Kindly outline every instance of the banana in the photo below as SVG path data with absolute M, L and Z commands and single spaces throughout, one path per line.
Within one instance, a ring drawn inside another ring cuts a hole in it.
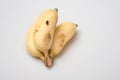
M 51 58 L 53 58 L 59 54 L 64 47 L 68 42 L 74 35 L 76 30 L 77 24 L 75 24 L 71 22 L 64 22 L 59 25 L 58 26 L 55 31 L 54 37 L 52 45 L 50 49 L 50 54 Z
M 58 13 L 57 15 L 58 11 L 56 7 L 55 9 L 50 9 L 45 11 L 41 13 L 34 24 L 30 29 L 28 32 L 26 40 L 26 44 L 29 52 L 31 52 L 32 55 L 36 57 L 38 57 L 44 62 L 47 67 L 51 67 L 53 62 L 53 61 L 49 54 L 48 55 L 48 50 L 49 50 L 52 44 L 54 33 L 58 18 Z
M 36 49 L 33 42 L 33 37 L 34 31 L 35 29 L 33 24 L 28 31 L 26 37 L 26 45 L 27 49 L 32 56 L 39 58 L 43 61 L 44 61 L 44 57 L 42 53 Z

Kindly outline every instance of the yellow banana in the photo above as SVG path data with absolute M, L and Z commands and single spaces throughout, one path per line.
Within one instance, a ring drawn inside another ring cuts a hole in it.
M 50 67 L 52 65 L 53 61 L 49 54 L 48 55 L 48 50 L 49 50 L 52 44 L 54 33 L 58 18 L 58 16 L 57 12 L 58 12 L 57 8 L 53 9 L 50 9 L 45 11 L 40 14 L 38 18 L 34 24 L 33 28 L 32 26 L 28 33 L 26 40 L 27 47 L 29 51 L 33 56 L 41 58 L 41 59 L 46 65 L 46 66 Z
M 53 58 L 59 54 L 60 52 L 64 47 L 69 40 L 74 36 L 76 29 L 77 25 L 71 22 L 64 22 L 59 25 L 58 26 L 55 31 L 54 37 L 52 45 L 50 49 L 50 56 Z
M 30 53 L 32 56 L 39 58 L 43 61 L 44 61 L 44 55 L 39 51 L 35 48 L 33 41 L 33 36 L 35 28 L 33 24 L 28 31 L 27 33 L 26 40 L 26 45 L 27 49 Z
M 58 18 L 57 11 L 56 9 L 51 9 L 47 10 L 42 13 L 41 14 L 38 18 L 35 24 L 35 29 L 36 27 L 35 31 L 34 36 L 33 40 L 34 38 L 34 44 L 36 48 L 37 49 L 43 52 L 45 56 L 45 58 L 48 54 L 48 50 L 51 46 L 53 38 L 54 33 Z

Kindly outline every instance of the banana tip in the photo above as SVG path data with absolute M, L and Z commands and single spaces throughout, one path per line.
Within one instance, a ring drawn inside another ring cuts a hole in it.
M 76 25 L 77 28 L 78 26 L 78 24 L 74 24 Z
M 56 8 L 55 9 L 58 13 L 58 9 Z

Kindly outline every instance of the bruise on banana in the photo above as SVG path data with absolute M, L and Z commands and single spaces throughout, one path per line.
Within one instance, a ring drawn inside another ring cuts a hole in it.
M 63 47 L 64 45 L 65 40 L 65 36 L 62 32 L 62 34 L 60 34 L 58 38 L 59 38 L 60 41 L 59 42 L 60 45 L 58 46 Z
M 49 44 L 51 40 L 51 36 L 49 32 L 48 32 L 45 36 L 44 40 L 46 44 Z

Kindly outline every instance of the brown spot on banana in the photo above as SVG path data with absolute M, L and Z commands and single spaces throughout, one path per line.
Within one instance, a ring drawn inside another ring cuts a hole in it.
M 38 29 L 35 29 L 35 33 L 38 32 Z
M 49 25 L 49 21 L 47 19 L 46 24 L 47 25 Z
M 65 35 L 63 33 L 59 35 L 59 40 L 60 38 L 59 44 L 60 42 L 60 47 L 63 47 L 65 39 Z

